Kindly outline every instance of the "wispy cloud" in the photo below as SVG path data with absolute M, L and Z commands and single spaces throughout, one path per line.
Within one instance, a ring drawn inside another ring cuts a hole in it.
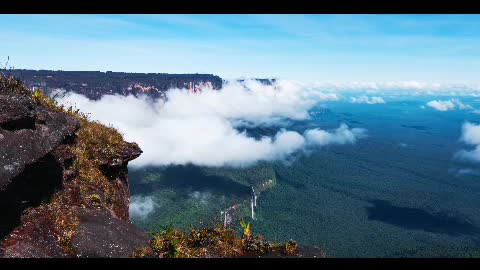
M 350 102 L 352 103 L 356 103 L 375 104 L 382 104 L 386 103 L 384 99 L 381 97 L 374 96 L 369 98 L 370 97 L 365 96 L 362 96 L 358 97 L 351 97 Z
M 480 125 L 474 124 L 469 122 L 465 122 L 462 127 L 462 134 L 460 140 L 465 143 L 474 147 L 473 150 L 462 150 L 456 153 L 456 157 L 463 160 L 476 162 L 480 162 Z
M 438 100 L 434 100 L 427 103 L 426 105 L 435 109 L 439 111 L 445 112 L 446 111 L 453 110 L 457 109 L 457 108 L 461 110 L 472 109 L 471 105 L 466 105 L 457 99 L 451 99 L 446 101 Z
M 341 124 L 339 128 L 331 132 L 328 132 L 324 130 L 318 129 L 307 130 L 305 133 L 305 137 L 308 143 L 321 146 L 331 144 L 354 144 L 357 140 L 366 136 L 366 130 L 361 128 L 354 128 L 350 129 L 346 124 Z
M 130 216 L 135 219 L 145 219 L 154 211 L 157 206 L 157 205 L 154 201 L 152 196 L 145 196 L 145 197 L 136 195 L 138 196 L 132 196 L 131 199 L 129 211 Z

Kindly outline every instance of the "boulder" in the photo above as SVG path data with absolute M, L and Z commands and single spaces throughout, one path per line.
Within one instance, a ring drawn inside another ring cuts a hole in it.
M 51 111 L 42 107 L 34 107 L 26 98 L 0 95 L 0 192 L 5 190 L 15 177 L 19 175 L 26 167 L 36 162 L 51 152 L 68 138 L 73 136 L 75 132 L 79 127 L 79 122 L 74 118 L 64 113 Z
M 148 238 L 144 232 L 129 222 L 126 222 L 114 217 L 111 212 L 103 208 L 97 209 L 78 209 L 77 214 L 80 222 L 72 239 L 72 247 L 77 257 L 104 257 L 111 258 L 130 257 L 137 248 L 148 247 L 149 242 Z
M 27 128 L 30 129 L 34 128 L 36 115 L 34 106 L 31 100 L 25 97 L 20 96 L 0 95 L 0 128 L 8 130 L 12 130 L 23 129 Z

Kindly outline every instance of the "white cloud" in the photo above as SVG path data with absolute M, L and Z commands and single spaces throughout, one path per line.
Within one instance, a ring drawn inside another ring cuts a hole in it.
M 467 150 L 462 150 L 457 153 L 456 156 L 457 157 L 461 159 L 469 161 L 480 162 L 480 146 L 477 145 L 474 149 L 469 151 Z
M 122 132 L 126 140 L 137 142 L 144 152 L 140 157 L 131 162 L 131 166 L 186 164 L 192 164 L 208 166 L 247 166 L 261 160 L 275 160 L 282 159 L 313 144 L 305 136 L 312 133 L 307 132 L 303 135 L 295 131 L 281 130 L 274 136 L 257 139 L 237 130 L 243 125 L 254 126 L 264 125 L 279 126 L 286 120 L 303 120 L 309 118 L 308 110 L 319 102 L 339 99 L 335 94 L 325 93 L 286 81 L 279 81 L 273 86 L 263 85 L 255 81 L 248 81 L 244 84 L 230 83 L 220 90 L 205 89 L 200 93 L 192 94 L 185 90 L 174 89 L 167 91 L 167 101 L 150 99 L 145 97 L 111 95 L 103 96 L 99 101 L 92 101 L 83 96 L 70 93 L 58 100 L 62 104 L 73 104 L 84 112 L 90 113 L 92 118 L 106 124 L 111 124 Z M 324 131 L 324 136 L 328 136 L 327 143 L 316 140 L 317 144 L 323 145 L 329 143 L 353 143 L 359 134 L 358 129 L 348 129 L 347 125 L 343 125 L 332 134 Z
M 458 109 L 462 110 L 471 109 L 473 108 L 469 105 L 466 105 L 457 99 L 452 99 L 444 101 L 438 100 L 434 100 L 427 103 L 426 105 L 435 109 L 439 111 L 445 111 Z
M 370 98 L 366 96 L 362 96 L 358 97 L 351 97 L 351 103 L 358 103 L 375 104 L 382 104 L 386 103 L 382 97 L 377 97 L 375 96 Z
M 466 143 L 472 145 L 479 145 L 480 143 L 480 125 L 476 125 L 469 122 L 467 122 L 463 124 L 462 129 L 462 133 L 461 140 Z
M 428 102 L 426 105 L 435 109 L 439 111 L 446 111 L 450 110 L 455 109 L 455 104 L 451 101 L 440 101 L 435 100 Z
M 456 153 L 456 157 L 465 160 L 477 162 L 480 162 L 480 125 L 473 124 L 469 122 L 465 122 L 462 127 L 462 135 L 460 140 L 467 144 L 475 146 L 473 150 L 462 150 Z
M 461 102 L 460 101 L 456 99 L 452 99 L 452 103 L 453 102 L 456 104 L 459 109 L 464 110 L 468 110 L 473 109 L 470 105 L 466 105 Z
M 208 191 L 203 191 L 205 192 L 199 191 L 194 191 L 190 193 L 189 192 L 189 196 L 194 199 L 199 201 L 199 202 L 203 204 L 207 204 L 212 197 L 212 194 Z
M 152 213 L 157 205 L 154 202 L 151 196 L 141 197 L 143 196 L 133 196 L 132 195 L 130 204 L 129 213 L 132 218 L 144 219 L 151 213 Z
M 349 129 L 346 124 L 341 124 L 341 126 L 333 132 L 328 132 L 323 130 L 317 129 L 308 130 L 304 133 L 308 143 L 321 146 L 329 144 L 351 144 L 355 143 L 357 139 L 365 137 L 366 129 L 357 128 Z

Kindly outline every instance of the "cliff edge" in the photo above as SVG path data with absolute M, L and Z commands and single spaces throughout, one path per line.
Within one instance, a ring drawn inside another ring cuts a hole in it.
M 32 92 L 24 87 L 22 83 L 14 78 L 0 77 L 0 209 L 2 217 L 0 221 L 0 257 L 129 257 L 139 248 L 148 248 L 149 240 L 145 233 L 130 223 L 128 214 L 130 197 L 127 164 L 142 153 L 139 147 L 134 143 L 125 142 L 120 134 L 114 129 L 89 120 L 86 116 L 70 108 L 61 107 L 40 92 Z

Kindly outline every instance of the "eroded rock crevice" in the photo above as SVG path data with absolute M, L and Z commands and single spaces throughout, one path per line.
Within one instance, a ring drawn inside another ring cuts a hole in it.
M 34 163 L 27 166 L 19 175 L 12 179 L 11 184 L 4 191 L 0 192 L 0 209 L 2 209 L 2 217 L 0 220 L 0 239 L 2 239 L 12 231 L 16 227 L 20 224 L 20 219 L 23 211 L 28 208 L 33 207 L 37 207 L 43 202 L 48 202 L 53 194 L 62 188 L 63 170 L 63 166 L 55 158 L 53 154 L 49 154 Z

